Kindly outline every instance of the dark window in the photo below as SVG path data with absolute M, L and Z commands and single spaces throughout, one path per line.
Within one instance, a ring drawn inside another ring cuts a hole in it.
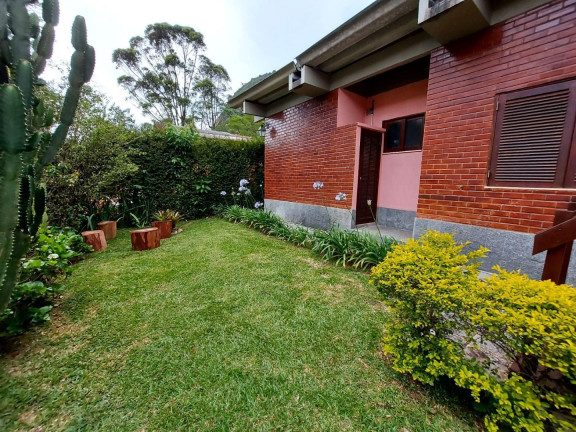
M 411 150 L 418 150 L 422 148 L 424 124 L 424 114 L 420 115 L 386 121 L 383 122 L 383 126 L 386 130 L 384 144 L 384 152 L 406 151 Z
M 576 114 L 576 82 L 575 80 L 499 95 L 496 104 L 497 111 L 494 135 L 494 146 L 488 176 L 488 184 L 496 186 L 527 187 L 576 187 L 576 164 L 574 127 Z

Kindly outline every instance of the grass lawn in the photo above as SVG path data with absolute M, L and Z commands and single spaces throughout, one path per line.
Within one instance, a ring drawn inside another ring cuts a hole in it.
M 367 284 L 367 274 L 321 262 L 312 252 L 216 218 L 185 224 L 183 233 L 164 241 L 160 249 L 143 252 L 131 252 L 128 230 L 121 230 L 117 239 L 110 241 L 108 251 L 93 255 L 79 265 L 67 283 L 68 290 L 49 327 L 42 327 L 19 339 L 0 359 L 0 431 L 374 431 L 475 431 L 477 419 L 439 393 L 414 384 L 390 369 L 380 351 L 380 340 L 386 314 L 373 287 Z

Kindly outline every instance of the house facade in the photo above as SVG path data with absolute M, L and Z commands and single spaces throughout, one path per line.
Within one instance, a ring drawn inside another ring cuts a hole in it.
M 485 263 L 485 270 L 497 264 L 509 269 L 520 269 L 538 279 L 545 254 L 531 255 L 534 234 L 553 225 L 555 210 L 567 208 L 576 192 L 576 0 L 500 0 L 383 0 L 374 3 L 307 50 L 288 65 L 230 99 L 230 104 L 264 119 L 266 127 L 265 207 L 291 221 L 314 227 L 327 226 L 334 221 L 347 228 L 376 219 L 381 226 L 410 230 L 416 238 L 428 228 L 453 233 L 458 240 L 488 247 L 492 251 Z M 335 201 L 338 192 L 346 193 L 347 200 Z M 316 180 L 325 183 L 322 189 L 311 188 Z

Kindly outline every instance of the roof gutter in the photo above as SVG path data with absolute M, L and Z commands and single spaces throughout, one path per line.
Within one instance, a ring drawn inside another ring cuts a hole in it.
M 234 108 L 238 108 L 242 106 L 244 100 L 255 101 L 281 88 L 287 88 L 287 80 L 290 73 L 294 71 L 295 68 L 293 63 L 289 63 L 259 83 L 233 98 L 228 101 L 229 105 Z
M 378 0 L 359 13 L 298 56 L 295 61 L 299 65 L 305 65 L 316 67 L 327 60 L 350 48 L 357 43 L 379 31 L 384 27 L 392 25 L 402 17 L 418 8 L 418 0 Z M 289 63 L 264 80 L 228 101 L 229 105 L 235 108 L 241 108 L 244 101 L 257 101 L 264 98 L 268 95 L 284 90 L 288 95 L 288 76 L 296 70 L 294 63 Z
M 327 60 L 337 55 L 355 44 L 372 35 L 383 28 L 392 25 L 409 13 L 418 9 L 418 0 L 380 0 L 375 2 L 309 48 L 297 57 L 296 60 L 299 65 L 307 65 L 313 67 L 317 67 Z

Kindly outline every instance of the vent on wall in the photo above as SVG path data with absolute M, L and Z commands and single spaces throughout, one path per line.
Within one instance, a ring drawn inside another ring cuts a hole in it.
M 419 8 L 418 21 L 427 32 L 442 44 L 467 36 L 489 26 L 490 22 L 491 10 L 489 0 L 419 0 Z

